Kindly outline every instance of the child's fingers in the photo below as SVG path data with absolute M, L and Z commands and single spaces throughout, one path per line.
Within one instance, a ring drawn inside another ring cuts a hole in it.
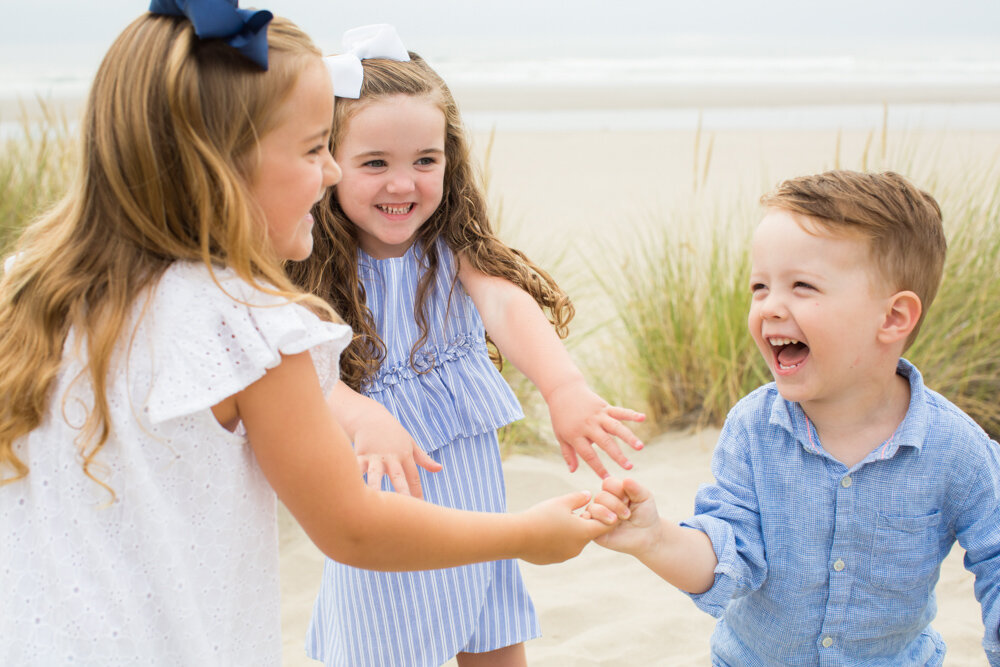
M 579 492 L 574 492 L 555 498 L 555 502 L 567 507 L 570 511 L 574 511 L 581 509 L 591 501 L 592 495 L 589 491 L 581 491 Z
M 625 478 L 622 482 L 622 489 L 627 496 L 630 503 L 640 503 L 649 500 L 651 496 L 649 491 L 633 478 Z
M 608 433 L 602 433 L 594 438 L 594 443 L 604 451 L 621 467 L 626 470 L 631 470 L 633 465 L 624 454 L 614 439 Z
M 626 493 L 623 488 L 624 480 L 611 476 L 609 476 L 602 481 L 602 491 L 612 494 L 616 497 L 624 501 L 626 498 Z
M 422 489 L 417 478 L 417 483 L 415 488 L 411 487 L 410 480 L 410 476 L 406 470 L 406 466 L 398 460 L 393 458 L 385 463 L 386 473 L 389 478 L 393 488 L 396 492 L 405 495 L 409 495 L 417 498 L 422 499 Z M 409 468 L 414 468 L 411 461 Z
M 609 406 L 606 410 L 607 414 L 617 420 L 621 420 L 637 422 L 641 422 L 645 420 L 646 416 L 645 414 L 629 409 L 616 406 Z
M 644 443 L 626 426 L 619 421 L 622 417 L 614 415 L 610 410 L 607 416 L 611 418 L 606 421 L 601 425 L 604 431 L 618 438 L 636 450 L 640 450 L 644 447 Z M 629 410 L 624 411 L 633 414 L 639 414 Z M 641 419 L 631 421 L 642 421 Z M 622 410 L 619 407 L 615 410 Z
M 381 488 L 382 480 L 385 472 L 383 463 L 380 457 L 367 457 L 366 474 L 367 486 L 377 490 Z
M 627 520 L 630 515 L 630 511 L 626 503 L 614 494 L 604 491 L 600 491 L 595 497 L 588 507 L 590 512 L 593 517 L 610 525 L 620 520 Z
M 585 438 L 581 438 L 576 439 L 572 444 L 576 453 L 602 479 L 608 476 L 608 472 L 593 449 L 590 442 Z
M 561 443 L 560 446 L 562 454 L 570 473 L 575 472 L 578 466 L 578 459 L 575 451 L 572 446 L 565 443 Z
M 617 521 L 609 510 L 601 505 L 599 511 L 610 513 L 612 517 L 611 522 L 606 522 L 601 519 L 593 520 L 593 517 L 584 517 L 589 519 L 581 522 L 587 539 L 592 540 L 608 532 L 613 524 Z M 582 491 L 564 495 L 555 499 L 556 502 L 574 512 L 588 505 L 591 500 L 592 496 L 588 491 Z M 581 517 L 588 513 L 586 509 L 580 516 Z
M 442 470 L 443 466 L 432 458 L 418 446 L 414 444 L 413 453 L 415 463 L 429 472 L 438 472 Z

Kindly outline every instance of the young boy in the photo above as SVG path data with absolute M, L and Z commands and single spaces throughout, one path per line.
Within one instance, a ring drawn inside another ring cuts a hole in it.
M 965 566 L 974 573 L 986 631 L 983 644 L 991 666 L 1000 666 L 1000 446 L 953 404 L 924 386 L 916 368 L 900 356 L 914 338 L 940 282 L 946 246 L 937 202 L 898 175 L 838 171 L 789 180 L 761 200 L 767 210 L 753 237 L 749 329 L 775 380 L 742 399 L 728 415 L 712 463 L 716 483 L 699 488 L 694 516 L 679 525 L 659 519 L 652 496 L 635 481 L 609 479 L 591 507 L 590 514 L 609 523 L 622 519 L 616 529 L 597 541 L 604 546 L 633 555 L 666 580 L 689 593 L 700 608 L 719 618 L 712 640 L 713 665 L 942 665 L 946 646 L 930 623 L 936 612 L 934 589 L 941 563 L 956 540 L 966 549 Z

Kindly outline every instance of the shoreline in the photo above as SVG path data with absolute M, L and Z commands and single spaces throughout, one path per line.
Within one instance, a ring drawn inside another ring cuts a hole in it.
M 463 113 L 477 113 L 611 111 L 690 110 L 748 108 L 755 109 L 821 106 L 834 107 L 865 105 L 961 105 L 1000 104 L 1000 87 L 965 83 L 933 83 L 920 85 L 887 81 L 827 82 L 807 81 L 771 82 L 719 81 L 628 84 L 516 83 L 455 83 L 450 86 Z M 72 119 L 80 114 L 86 98 L 86 91 L 38 91 L 33 94 L 0 94 L 0 122 L 42 119 L 47 113 Z
M 838 84 L 804 81 L 800 83 L 748 83 L 736 81 L 712 81 L 703 83 L 602 85 L 538 84 L 455 84 L 450 86 L 463 111 L 502 111 L 647 109 L 814 106 L 829 105 L 885 104 L 1000 103 L 1000 87 L 971 85 L 963 83 L 950 85 L 936 84 L 920 86 L 879 81 Z

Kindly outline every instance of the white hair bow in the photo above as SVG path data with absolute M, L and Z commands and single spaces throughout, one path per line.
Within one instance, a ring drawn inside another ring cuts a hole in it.
M 351 29 L 344 33 L 342 44 L 344 54 L 326 57 L 325 61 L 332 80 L 336 97 L 359 99 L 363 78 L 363 68 L 360 60 L 371 58 L 381 58 L 403 62 L 409 61 L 408 53 L 393 26 L 388 24 L 372 24 Z

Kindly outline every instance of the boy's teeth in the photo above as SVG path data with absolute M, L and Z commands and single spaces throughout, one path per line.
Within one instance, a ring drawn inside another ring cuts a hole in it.
M 769 338 L 768 340 L 772 346 L 778 346 L 794 344 L 798 344 L 800 342 L 798 340 L 789 338 Z

